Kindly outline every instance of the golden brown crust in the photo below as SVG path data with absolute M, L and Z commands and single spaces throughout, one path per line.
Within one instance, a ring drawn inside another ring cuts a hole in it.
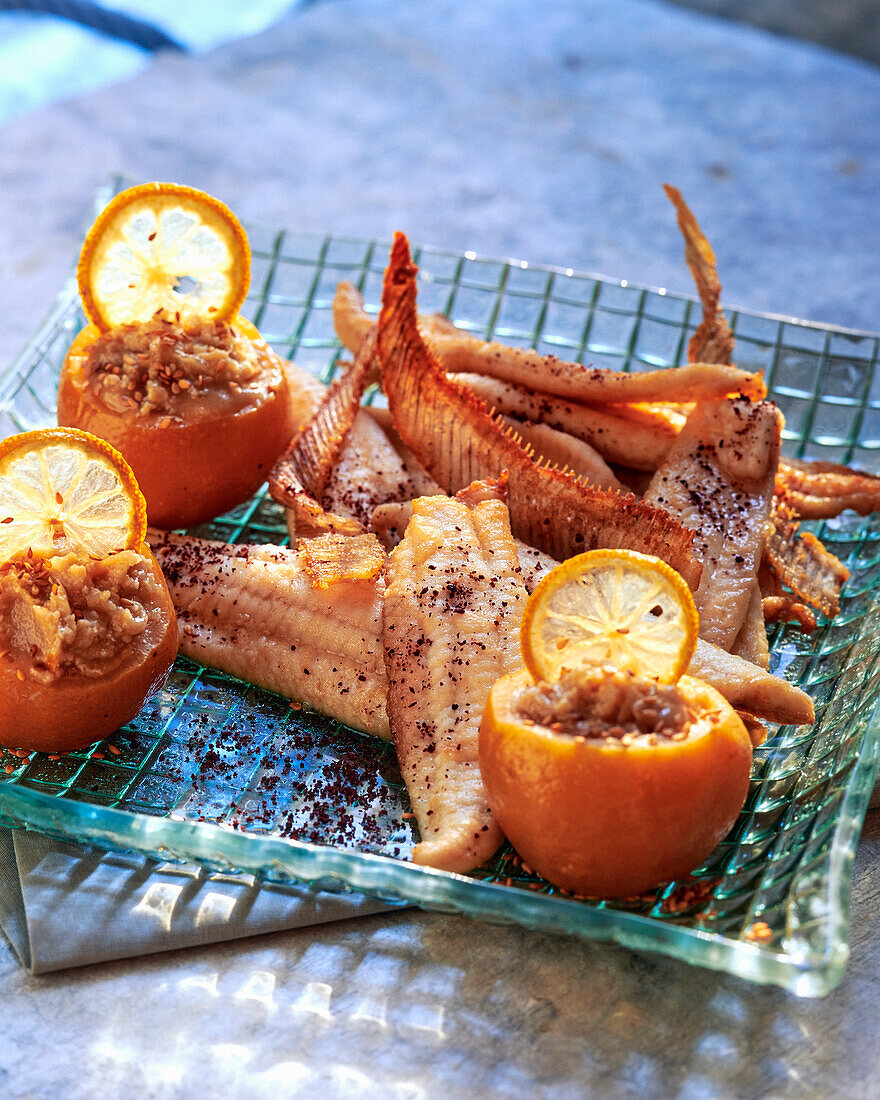
M 272 498 L 294 512 L 297 534 L 308 536 L 334 531 L 344 534 L 363 533 L 363 527 L 354 520 L 324 511 L 322 499 L 346 439 L 359 412 L 361 399 L 374 373 L 375 332 L 371 329 L 348 370 L 330 384 L 312 418 L 295 437 L 270 473 L 269 488 Z
M 447 372 L 481 374 L 575 401 L 604 405 L 691 400 L 716 400 L 730 394 L 742 392 L 758 400 L 766 395 L 766 389 L 760 376 L 724 363 L 712 362 L 690 362 L 685 366 L 631 373 L 603 368 L 594 368 L 535 351 L 482 340 L 455 327 L 446 317 L 418 315 L 418 327 Z M 340 283 L 334 301 L 334 320 L 338 334 L 348 348 L 355 351 L 373 319 L 364 311 L 360 294 L 350 283 Z
M 810 532 L 800 532 L 795 512 L 778 494 L 774 498 L 765 546 L 763 563 L 776 587 L 786 586 L 801 600 L 831 618 L 839 612 L 839 590 L 849 577 L 849 570 Z
M 696 284 L 703 310 L 703 319 L 689 342 L 688 359 L 692 362 L 727 364 L 731 362 L 735 342 L 728 324 L 719 304 L 721 291 L 715 254 L 697 221 L 678 190 L 670 185 L 664 184 L 664 191 L 676 209 L 678 225 L 685 240 L 685 260 Z
M 588 487 L 571 475 L 534 462 L 509 429 L 490 416 L 484 402 L 449 378 L 422 338 L 417 327 L 415 273 L 405 236 L 397 233 L 385 279 L 378 343 L 383 382 L 398 435 L 440 486 L 453 493 L 473 481 L 496 477 L 505 469 L 509 474 L 509 506 L 514 536 L 559 560 L 588 549 L 625 547 L 660 556 L 681 573 L 693 588 L 699 583 L 700 566 L 690 552 L 693 535 L 664 512 L 625 494 Z
M 303 569 L 317 589 L 325 589 L 336 583 L 346 581 L 372 580 L 379 575 L 385 562 L 385 551 L 373 534 L 351 535 L 329 533 L 318 537 L 302 540 L 298 547 L 301 554 Z
M 788 622 L 796 622 L 802 631 L 810 632 L 816 628 L 816 617 L 812 610 L 789 593 L 778 596 L 769 596 L 762 599 L 762 606 L 765 623 Z
M 880 509 L 880 477 L 830 462 L 787 459 L 780 462 L 777 478 L 777 489 L 785 498 L 789 507 L 801 517 L 809 519 L 828 518 L 839 515 L 844 510 L 851 509 L 864 516 Z

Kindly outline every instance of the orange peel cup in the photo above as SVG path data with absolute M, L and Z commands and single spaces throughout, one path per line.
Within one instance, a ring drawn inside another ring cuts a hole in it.
M 244 229 L 228 207 L 203 191 L 172 183 L 150 183 L 128 189 L 115 197 L 99 215 L 84 241 L 76 276 L 89 325 L 76 337 L 63 364 L 57 403 L 58 423 L 82 428 L 110 441 L 130 462 L 147 502 L 150 523 L 163 528 L 196 526 L 247 500 L 259 488 L 293 433 L 291 385 L 283 364 L 262 339 L 258 329 L 239 315 L 250 284 L 250 249 Z M 125 324 L 149 322 L 159 312 L 183 326 L 193 322 L 223 321 L 255 345 L 260 356 L 280 377 L 280 383 L 234 411 L 218 410 L 215 416 L 197 408 L 191 418 L 120 412 L 108 408 L 88 384 L 85 370 L 89 349 L 103 334 Z
M 543 726 L 523 724 L 516 707 L 517 691 L 532 681 L 525 669 L 500 679 L 493 687 L 481 724 L 479 755 L 481 772 L 491 810 L 500 827 L 527 864 L 551 882 L 575 894 L 599 897 L 628 897 L 691 873 L 714 849 L 732 827 L 748 793 L 752 748 L 748 733 L 736 713 L 717 691 L 699 680 L 684 676 L 677 685 L 696 716 L 686 739 L 658 739 L 657 745 L 635 743 L 625 746 L 606 738 L 588 739 L 559 734 Z
M 150 523 L 161 528 L 191 527 L 208 520 L 246 500 L 261 486 L 278 456 L 287 445 L 294 429 L 290 380 L 282 363 L 280 387 L 269 392 L 264 400 L 225 415 L 188 421 L 173 420 L 164 426 L 161 418 L 121 415 L 107 408 L 89 389 L 83 368 L 90 346 L 101 333 L 92 324 L 81 331 L 69 349 L 62 368 L 58 394 L 58 423 L 77 426 L 110 441 L 129 461 L 145 498 Z M 249 339 L 263 343 L 258 328 L 240 316 L 232 322 L 234 328 Z M 265 354 L 275 356 L 266 344 Z
M 480 769 L 490 808 L 502 830 L 529 866 L 553 883 L 580 896 L 628 897 L 690 873 L 708 856 L 732 826 L 748 793 L 753 746 L 743 722 L 725 699 L 711 686 L 684 674 L 696 646 L 699 621 L 693 598 L 682 577 L 658 558 L 625 550 L 594 550 L 567 560 L 544 578 L 529 599 L 520 631 L 525 669 L 501 678 L 493 687 L 481 723 L 479 750 Z M 608 666 L 656 684 L 676 685 L 691 719 L 675 736 L 589 737 L 539 724 L 520 713 L 519 695 L 536 681 L 555 682 L 566 667 L 569 676 L 598 675 Z
M 0 743 L 13 747 L 50 753 L 60 753 L 82 748 L 109 735 L 136 716 L 143 704 L 161 685 L 174 662 L 178 649 L 178 633 L 176 616 L 160 567 L 145 544 L 139 551 L 150 562 L 150 570 L 160 593 L 160 601 L 152 608 L 142 645 L 108 675 L 99 677 L 65 676 L 46 685 L 20 676 L 16 666 L 0 659 Z
M 103 676 L 68 670 L 47 683 L 31 677 L 11 652 L 0 653 L 0 743 L 10 747 L 49 752 L 63 752 L 83 747 L 108 735 L 133 718 L 166 676 L 177 654 L 178 642 L 176 614 L 161 569 L 144 540 L 146 532 L 146 506 L 131 469 L 120 454 L 103 439 L 65 427 L 45 429 L 10 437 L 0 443 L 0 575 L 24 561 L 34 567 L 52 559 L 99 563 L 121 551 L 136 551 L 145 563 L 153 595 L 144 631 L 128 644 Z M 27 629 L 8 620 L 0 623 L 0 639 L 9 631 Z M 27 598 L 37 599 L 38 587 Z

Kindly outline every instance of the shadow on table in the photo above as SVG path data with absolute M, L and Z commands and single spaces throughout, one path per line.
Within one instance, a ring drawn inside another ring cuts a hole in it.
M 537 1087 L 555 1086 L 554 1095 L 580 1095 L 589 1088 L 611 1097 L 631 1094 L 700 1097 L 855 1093 L 871 1068 L 880 1033 L 873 1001 L 880 963 L 864 936 L 871 926 L 880 838 L 880 815 L 872 814 L 858 854 L 859 906 L 854 912 L 854 958 L 843 984 L 824 1001 L 803 1001 L 778 990 L 620 949 L 410 911 L 118 964 L 109 964 L 32 980 L 31 987 L 50 1018 L 56 1001 L 81 997 L 93 1007 L 107 1004 L 76 1044 L 81 1085 L 99 1095 L 120 1087 L 135 1095 L 175 1095 L 204 1087 L 232 1089 L 237 1096 L 377 1095 L 416 1099 L 435 1095 L 532 1097 Z

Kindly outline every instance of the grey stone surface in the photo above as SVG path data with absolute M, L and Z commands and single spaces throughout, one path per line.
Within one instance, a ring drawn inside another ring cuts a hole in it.
M 8 307 L 0 339 L 0 364 L 7 362 L 30 333 L 68 269 L 94 187 L 108 173 L 122 168 L 141 178 L 174 178 L 215 192 L 247 219 L 379 236 L 404 227 L 414 240 L 556 263 L 689 291 L 674 218 L 659 186 L 666 179 L 682 188 L 716 245 L 728 302 L 862 328 L 880 328 L 880 141 L 880 72 L 821 50 L 644 0 L 548 0 L 538 6 L 495 0 L 478 3 L 341 0 L 307 8 L 270 32 L 198 59 L 167 56 L 134 81 L 15 120 L 3 129 L 0 157 L 0 280 Z
M 742 20 L 781 34 L 807 39 L 835 49 L 868 59 L 876 63 L 880 61 L 880 3 L 876 0 L 671 0 L 676 4 L 731 19 Z
M 668 179 L 683 188 L 717 247 L 729 302 L 868 328 L 880 325 L 879 75 L 860 63 L 641 0 L 452 3 L 343 0 L 304 9 L 274 31 L 200 59 L 167 58 L 130 83 L 17 120 L 0 132 L 0 284 L 5 302 L 0 364 L 28 337 L 69 268 L 94 186 L 113 169 L 201 186 L 227 199 L 245 219 L 369 235 L 405 228 L 415 240 L 584 268 L 688 291 L 679 238 L 659 185 Z M 803 1002 L 776 990 L 601 946 L 413 912 L 32 979 L 0 947 L 0 1095 L 14 1097 L 340 1096 L 484 1096 L 867 1097 L 877 1095 L 880 1041 L 878 932 L 880 820 L 873 816 L 860 846 L 855 879 L 852 964 L 843 985 L 823 1002 Z

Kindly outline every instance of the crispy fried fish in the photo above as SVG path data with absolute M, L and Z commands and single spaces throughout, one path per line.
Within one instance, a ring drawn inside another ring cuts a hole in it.
M 732 653 L 766 669 L 769 665 L 769 648 L 765 624 L 767 620 L 759 582 L 754 580 L 749 603 L 744 622 L 731 649 Z
M 349 369 L 335 378 L 322 397 L 310 419 L 295 436 L 270 473 L 269 490 L 274 499 L 293 512 L 294 529 L 300 535 L 317 535 L 334 530 L 343 533 L 356 533 L 360 526 L 348 516 L 337 516 L 323 507 L 324 498 L 345 442 L 359 413 L 361 399 L 369 383 L 373 367 L 375 347 L 374 329 L 363 343 Z
M 149 539 L 165 575 L 178 616 L 181 652 L 194 660 L 311 706 L 357 729 L 386 738 L 390 735 L 386 711 L 387 679 L 382 655 L 381 612 L 384 584 L 379 573 L 385 556 L 372 535 L 353 538 L 329 535 L 312 540 L 307 552 L 274 546 L 233 545 L 152 531 Z
M 729 325 L 720 307 L 721 284 L 718 277 L 715 253 L 678 189 L 664 183 L 664 191 L 676 209 L 678 225 L 685 240 L 685 259 L 696 285 L 703 309 L 703 319 L 689 342 L 688 357 L 690 362 L 730 364 L 735 342 Z
M 808 519 L 831 518 L 850 508 L 863 516 L 880 509 L 880 477 L 837 464 L 820 461 L 806 461 L 788 458 L 780 462 L 777 478 L 777 488 L 790 508 L 800 517 Z
M 680 431 L 680 426 L 661 414 L 653 414 L 637 406 L 621 406 L 593 407 L 549 395 L 486 376 L 463 373 L 454 376 L 456 382 L 464 384 L 487 404 L 493 411 L 524 420 L 542 424 L 575 437 L 593 448 L 608 462 L 616 462 L 640 469 L 654 471 L 664 459 Z
M 529 450 L 539 463 L 549 463 L 559 468 L 568 470 L 585 483 L 596 487 L 626 492 L 625 488 L 598 452 L 587 443 L 573 436 L 544 424 L 504 417 L 502 422 L 517 434 L 521 443 Z
M 812 701 L 809 696 L 794 685 L 766 671 L 759 666 L 710 644 L 700 639 L 688 669 L 689 675 L 702 679 L 718 690 L 734 707 L 742 708 L 759 719 L 785 724 L 808 724 L 814 721 L 815 715 Z
M 412 265 L 406 236 L 397 233 L 385 279 L 378 335 L 378 348 L 383 385 L 398 435 L 436 482 L 451 494 L 474 481 L 509 473 L 508 496 L 511 524 L 515 536 L 560 561 L 588 549 L 625 547 L 660 556 L 679 571 L 693 589 L 698 585 L 701 568 L 691 552 L 692 533 L 663 511 L 626 494 L 586 486 L 575 477 L 548 466 L 538 466 L 507 428 L 490 416 L 483 401 L 448 377 L 419 334 L 416 319 L 416 268 Z
M 785 499 L 777 495 L 773 501 L 771 521 L 768 525 L 763 565 L 778 586 L 785 585 L 800 599 L 831 618 L 839 612 L 839 594 L 842 586 L 849 577 L 849 570 L 810 532 L 800 532 L 796 515 Z
M 374 510 L 371 523 L 371 528 L 385 549 L 391 550 L 400 543 L 413 512 L 413 501 L 383 504 Z M 533 592 L 542 578 L 560 563 L 542 552 L 515 539 L 516 546 L 524 584 L 528 595 Z
M 388 677 L 388 712 L 391 734 L 422 837 L 413 854 L 414 862 L 463 873 L 483 863 L 498 849 L 503 837 L 489 810 L 479 770 L 478 743 L 481 716 L 492 685 L 498 678 L 520 666 L 518 632 L 526 597 L 501 486 L 486 482 L 465 489 L 455 497 L 433 496 L 416 499 L 404 538 L 387 560 L 383 631 L 385 663 Z
M 782 597 L 782 584 L 792 589 L 797 597 L 831 617 L 839 608 L 839 591 L 849 572 L 812 534 L 799 532 L 798 518 L 828 518 L 850 507 L 866 515 L 880 505 L 880 479 L 835 464 L 784 459 L 778 462 L 775 492 L 765 544 L 761 573 L 770 573 L 777 589 L 770 595 Z M 679 225 L 686 240 L 686 259 L 697 286 L 703 308 L 703 320 L 688 347 L 689 358 L 729 363 L 735 343 L 720 306 L 720 287 L 714 252 L 678 191 L 668 185 L 663 188 L 677 209 Z M 800 613 L 798 601 L 785 600 L 767 606 L 773 615 L 792 613 L 807 629 L 812 617 L 809 612 Z
M 644 498 L 665 509 L 697 534 L 693 547 L 703 564 L 703 576 L 694 597 L 700 614 L 700 637 L 730 651 L 745 621 L 763 551 L 766 525 L 772 503 L 783 418 L 774 405 L 741 397 L 696 406 L 677 441 L 651 482 Z
M 718 400 L 730 394 L 744 393 L 757 399 L 765 397 L 766 389 L 760 376 L 720 362 L 691 362 L 685 366 L 631 373 L 602 368 L 592 368 L 535 351 L 482 340 L 454 326 L 447 319 L 420 315 L 417 324 L 445 370 L 451 373 L 464 372 L 485 375 L 567 399 L 593 404 L 681 401 Z M 334 302 L 334 319 L 338 335 L 349 349 L 356 351 L 374 319 L 364 311 L 361 295 L 350 283 L 340 283 Z
M 292 367 L 300 404 L 298 422 L 303 426 L 270 474 L 269 488 L 273 498 L 286 507 L 288 528 L 292 540 L 333 532 L 349 535 L 362 534 L 367 530 L 373 508 L 379 503 L 410 499 L 419 494 L 423 482 L 413 476 L 377 421 L 359 404 L 365 389 L 374 376 L 373 338 L 369 337 L 352 365 L 328 387 L 306 372 Z

